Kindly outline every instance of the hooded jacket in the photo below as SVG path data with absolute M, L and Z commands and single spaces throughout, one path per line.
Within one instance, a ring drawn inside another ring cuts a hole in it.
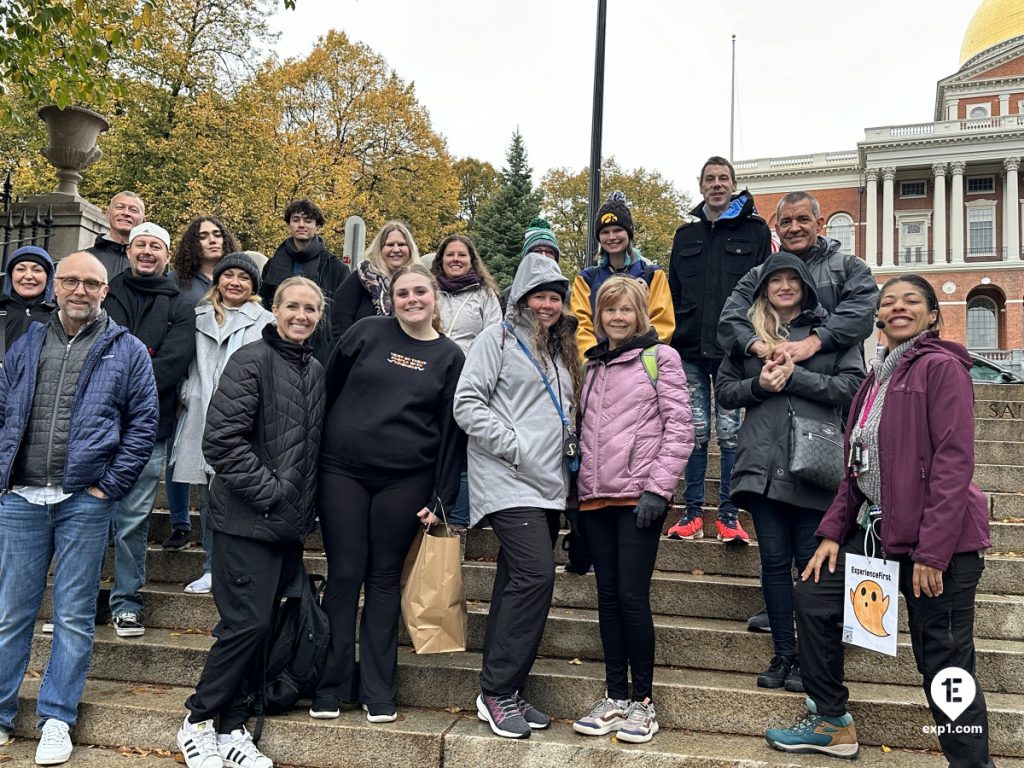
M 498 297 L 488 288 L 480 283 L 452 293 L 441 290 L 439 305 L 442 323 L 445 335 L 460 346 L 464 353 L 468 352 L 480 332 L 489 325 L 500 322 L 502 315 Z
M 2 358 L 6 351 L 28 328 L 31 322 L 46 323 L 57 309 L 54 299 L 54 283 L 55 269 L 52 259 L 44 249 L 28 246 L 15 251 L 8 263 L 0 296 L 0 310 L 2 314 L 4 340 L 0 352 L 0 366 L 2 366 Z M 44 291 L 40 296 L 33 299 L 24 299 L 14 290 L 11 278 L 11 270 L 21 259 L 15 258 L 18 253 L 27 251 L 45 261 L 46 283 Z
M 578 482 L 580 502 L 595 499 L 637 499 L 645 490 L 671 500 L 694 445 L 694 434 L 685 375 L 677 351 L 659 342 L 657 332 L 653 327 L 615 350 L 609 350 L 607 339 L 588 351 L 579 409 L 581 417 L 580 445 L 582 462 Z M 654 345 L 658 367 L 657 381 L 653 383 L 641 359 L 643 349 Z
M 264 326 L 261 339 L 240 349 L 228 361 L 209 405 L 202 452 L 216 473 L 210 485 L 209 523 L 212 530 L 264 541 L 279 542 L 302 541 L 313 527 L 317 484 L 317 459 L 324 415 L 324 371 L 307 346 L 283 340 L 274 325 Z
M 899 362 L 890 379 L 879 426 L 877 466 L 881 469 L 882 547 L 887 554 L 908 556 L 914 561 L 945 571 L 954 554 L 984 550 L 991 546 L 987 499 L 972 480 L 974 469 L 974 390 L 969 374 L 972 360 L 962 345 L 941 339 L 936 332 L 926 332 Z M 817 531 L 817 536 L 843 543 L 856 526 L 856 518 L 865 497 L 847 474 Z M 850 414 L 859 414 L 866 396 L 876 384 L 873 372 L 863 382 L 852 403 Z M 845 446 L 848 457 L 853 417 L 846 429 Z
M 757 495 L 792 505 L 824 512 L 832 501 L 833 493 L 802 480 L 789 472 L 791 450 L 789 406 L 798 415 L 838 425 L 865 373 L 860 345 L 853 345 L 841 350 L 822 351 L 796 365 L 788 383 L 781 393 L 764 390 L 757 381 L 764 364 L 760 357 L 732 353 L 724 358 L 719 368 L 715 393 L 723 407 L 747 409 L 738 436 L 736 460 L 732 475 L 731 498 L 739 506 L 747 508 L 746 497 Z M 821 325 L 827 314 L 820 304 L 809 270 L 800 258 L 786 251 L 770 256 L 761 269 L 755 295 L 763 288 L 771 274 L 784 269 L 794 269 L 799 275 L 803 286 L 802 311 L 788 326 L 789 340 L 800 341 Z
M 876 300 L 878 288 L 869 267 L 863 260 L 853 255 L 840 253 L 841 244 L 838 240 L 818 237 L 815 245 L 801 257 L 810 272 L 820 304 L 829 313 L 822 324 L 814 330 L 822 342 L 822 351 L 839 350 L 862 343 L 873 331 Z M 744 353 L 755 339 L 747 314 L 760 279 L 760 270 L 754 269 L 739 280 L 723 309 L 718 327 L 718 341 L 722 349 L 731 352 L 735 347 Z
M 525 255 L 515 275 L 505 319 L 513 326 L 511 332 L 501 323 L 484 328 L 470 350 L 455 394 L 454 409 L 455 419 L 468 436 L 468 465 L 472 526 L 490 513 L 513 508 L 529 507 L 550 510 L 563 510 L 568 494 L 568 475 L 563 454 L 563 425 L 537 368 L 519 345 L 517 338 L 527 345 L 536 361 L 542 365 L 563 411 L 572 424 L 573 382 L 568 365 L 576 365 L 576 360 L 564 361 L 532 349 L 533 311 L 527 308 L 517 309 L 517 303 L 539 285 L 555 282 L 569 285 L 554 261 L 535 252 Z
M 208 406 L 229 358 L 243 346 L 261 339 L 263 327 L 274 322 L 274 316 L 255 302 L 247 302 L 237 309 L 227 309 L 223 325 L 217 324 L 212 304 L 204 303 L 196 308 L 196 353 L 190 366 L 188 376 L 181 389 L 179 412 L 171 457 L 174 481 L 205 485 L 211 469 L 204 459 L 201 451 Z
M 96 239 L 94 245 L 86 250 L 97 257 L 106 269 L 108 284 L 115 277 L 125 271 L 129 266 L 127 255 L 127 244 L 113 241 L 106 235 L 99 235 Z
M 729 208 L 715 222 L 708 219 L 703 202 L 691 210 L 691 220 L 677 229 L 673 241 L 669 272 L 669 288 L 675 315 L 675 329 L 671 343 L 683 359 L 720 359 L 724 353 L 717 340 L 719 319 L 724 305 L 737 282 L 751 269 L 765 260 L 772 252 L 771 235 L 768 225 L 755 211 L 754 200 L 748 191 L 743 191 L 734 198 Z

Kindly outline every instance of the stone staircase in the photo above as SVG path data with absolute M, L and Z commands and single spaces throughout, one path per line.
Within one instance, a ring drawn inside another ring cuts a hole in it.
M 771 657 L 770 637 L 745 632 L 745 619 L 760 606 L 757 545 L 727 547 L 711 538 L 694 542 L 662 541 L 651 588 L 657 641 L 655 696 L 662 730 L 649 745 L 624 745 L 609 737 L 589 738 L 572 733 L 569 723 L 604 692 L 594 577 L 559 573 L 545 634 L 526 694 L 559 721 L 522 743 L 493 737 L 473 709 L 497 543 L 491 531 L 471 530 L 464 573 L 469 609 L 469 651 L 422 657 L 400 648 L 400 719 L 395 724 L 370 726 L 359 711 L 346 712 L 336 721 L 313 721 L 302 711 L 269 720 L 261 747 L 281 765 L 327 768 L 383 766 L 458 768 L 489 766 L 671 767 L 835 766 L 836 762 L 825 757 L 788 755 L 768 749 L 760 735 L 768 724 L 790 721 L 803 708 L 801 695 L 756 688 L 754 676 Z M 110 626 L 97 627 L 95 653 L 75 735 L 76 744 L 97 746 L 76 751 L 73 764 L 171 767 L 169 749 L 185 711 L 182 707 L 204 664 L 217 614 L 212 597 L 185 595 L 181 588 L 200 573 L 199 525 L 193 517 L 193 548 L 167 553 L 152 543 L 148 551 L 149 582 L 145 589 L 147 633 L 140 639 L 118 639 Z M 977 599 L 978 678 L 988 701 L 990 745 L 999 765 L 1024 768 L 1024 490 L 1022 434 L 1024 386 L 977 385 L 977 480 L 991 498 L 993 543 Z M 846 671 L 862 749 L 860 765 L 943 768 L 935 737 L 921 732 L 931 721 L 906 635 L 901 633 L 899 655 L 895 659 L 854 649 L 847 651 Z M 30 674 L 23 685 L 16 743 L 0 749 L 0 764 L 9 755 L 12 765 L 30 765 L 37 679 L 52 640 L 36 630 Z M 306 565 L 311 572 L 327 572 L 318 535 L 307 542 Z M 153 514 L 150 539 L 157 543 L 169 533 L 166 512 Z M 708 479 L 706 499 L 717 500 L 717 479 Z M 714 516 L 710 509 L 704 520 L 711 536 Z M 135 756 L 113 751 L 117 747 L 133 747 Z M 708 475 L 717 475 L 717 456 L 713 456 Z M 47 598 L 39 621 L 51 615 Z M 750 516 L 742 515 L 743 526 L 752 533 Z M 901 632 L 906 630 L 905 610 L 901 604 Z

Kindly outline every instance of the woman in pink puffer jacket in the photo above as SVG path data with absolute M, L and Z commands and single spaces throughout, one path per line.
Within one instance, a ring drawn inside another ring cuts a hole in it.
M 652 697 L 655 638 L 649 595 L 659 540 L 668 506 L 693 447 L 694 435 L 687 387 L 678 352 L 660 342 L 649 320 L 646 285 L 632 278 L 614 277 L 607 280 L 597 295 L 595 325 L 600 342 L 586 352 L 585 377 L 580 398 L 582 463 L 578 480 L 581 532 L 591 551 L 598 589 L 599 622 L 606 667 L 606 696 L 573 725 L 577 733 L 600 736 L 616 730 L 620 741 L 648 742 L 658 729 Z M 628 673 L 632 671 L 633 692 L 629 695 Z

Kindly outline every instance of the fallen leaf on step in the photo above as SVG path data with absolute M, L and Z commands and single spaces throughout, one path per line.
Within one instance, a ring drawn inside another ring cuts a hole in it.
M 892 748 L 889 747 L 883 744 L 881 747 L 883 753 L 888 753 L 892 752 Z
M 4 756 L 0 756 L 0 763 L 5 763 L 13 761 L 13 756 L 9 755 L 2 755 Z
M 582 665 L 583 662 L 578 658 L 573 658 L 569 663 L 570 665 L 577 666 Z
M 177 764 L 186 765 L 185 760 L 183 754 L 177 751 L 174 755 L 174 760 Z
M 180 633 L 176 632 L 172 632 L 168 634 L 171 637 L 180 637 Z
M 1010 558 L 1019 558 L 1024 557 L 1021 553 L 1016 552 L 1012 551 L 1004 553 L 1004 556 Z
M 691 575 L 697 576 L 701 576 L 706 575 L 704 571 L 700 569 L 692 569 L 690 572 Z
M 462 708 L 458 707 L 447 707 L 449 708 L 444 708 L 446 712 L 453 714 L 458 714 L 462 712 Z

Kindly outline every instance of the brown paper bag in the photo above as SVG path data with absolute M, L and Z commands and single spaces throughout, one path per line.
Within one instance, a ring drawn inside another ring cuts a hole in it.
M 444 525 L 435 525 L 425 529 L 421 528 L 405 560 L 402 576 L 401 609 L 406 626 L 416 652 L 422 654 L 462 651 L 466 650 L 467 624 L 467 609 L 463 586 L 459 536 Z

